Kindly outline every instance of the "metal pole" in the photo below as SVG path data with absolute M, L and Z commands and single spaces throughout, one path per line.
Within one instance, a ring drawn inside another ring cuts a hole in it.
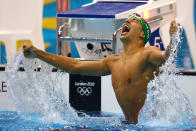
M 80 37 L 76 38 L 78 37 L 71 37 L 65 36 L 67 37 L 61 37 L 59 38 L 61 42 L 62 41 L 67 41 L 71 42 L 78 41 L 82 41 L 85 42 L 83 41 L 88 42 L 111 42 L 114 40 L 104 39 L 94 38 Z
M 62 41 L 60 40 L 61 45 L 60 49 L 61 51 L 61 55 L 66 56 L 68 56 L 69 55 L 71 51 L 70 50 L 70 45 L 71 43 L 67 41 Z M 68 36 L 69 34 L 69 30 L 68 26 L 70 26 L 66 23 L 68 23 L 69 18 L 61 18 L 61 26 L 63 24 L 64 25 L 62 35 L 60 37 L 64 36 Z M 66 8 L 65 7 L 63 11 L 69 10 L 71 7 L 71 0 L 63 0 L 67 7 Z
M 56 30 L 57 30 L 56 35 L 57 40 L 56 41 L 56 53 L 57 55 L 61 55 L 61 49 L 60 51 L 61 47 L 61 42 L 59 40 L 59 36 L 60 38 L 59 34 L 60 35 L 58 31 L 59 27 L 60 24 L 61 26 L 61 20 L 58 18 L 56 19 L 57 23 Z M 56 0 L 56 12 L 59 13 L 61 12 L 62 8 L 61 9 L 62 5 L 61 7 L 62 3 L 62 0 Z
M 57 39 L 56 50 L 56 54 L 61 55 L 68 55 L 65 53 L 70 52 L 69 46 L 70 47 L 68 44 L 63 44 L 66 43 L 62 41 L 61 42 L 60 37 L 65 36 L 67 36 L 69 31 L 68 32 L 68 27 L 66 30 L 62 30 L 66 27 L 64 26 L 68 26 L 64 23 L 67 23 L 68 20 L 64 18 L 57 18 L 57 29 L 56 27 L 57 33 L 56 35 Z M 59 0 L 55 1 L 57 2 L 57 11 L 55 12 L 60 13 L 66 11 L 68 9 L 70 9 L 71 4 L 71 0 Z
M 113 34 L 113 36 L 112 40 L 113 38 L 112 43 L 112 54 L 115 54 L 116 52 L 117 39 L 117 35 L 119 31 L 120 32 L 122 28 L 120 28 L 116 30 Z
M 152 23 L 163 20 L 163 17 L 159 17 L 155 19 L 149 21 L 148 24 Z

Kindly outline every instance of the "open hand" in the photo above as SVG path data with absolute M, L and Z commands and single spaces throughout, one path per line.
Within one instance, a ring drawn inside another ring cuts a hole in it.
M 37 53 L 36 52 L 38 49 L 31 45 L 23 45 L 23 53 L 25 57 L 30 58 L 36 58 L 37 57 Z
M 178 30 L 178 28 L 179 24 L 177 23 L 176 22 L 175 20 L 171 22 L 170 26 L 170 30 L 169 31 L 170 35 L 171 35 L 175 34 Z

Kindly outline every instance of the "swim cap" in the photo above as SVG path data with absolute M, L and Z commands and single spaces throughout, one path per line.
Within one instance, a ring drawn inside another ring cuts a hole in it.
M 144 41 L 145 44 L 148 42 L 151 36 L 151 30 L 149 25 L 139 14 L 135 13 L 128 18 L 134 18 L 138 19 L 142 26 L 143 31 L 145 36 Z

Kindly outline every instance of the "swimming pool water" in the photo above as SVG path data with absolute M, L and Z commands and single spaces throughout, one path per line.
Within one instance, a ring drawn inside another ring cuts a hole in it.
M 0 111 L 0 130 L 3 131 L 22 131 L 47 130 L 59 130 L 57 129 L 66 130 L 111 130 L 132 131 L 195 131 L 196 127 L 190 127 L 192 128 L 186 127 L 158 127 L 150 127 L 139 125 L 139 126 L 124 124 L 123 122 L 122 115 L 120 114 L 111 113 L 103 112 L 90 112 L 91 117 L 85 119 L 85 116 L 84 118 L 82 124 L 68 124 L 56 123 L 46 122 L 38 119 L 37 116 L 31 115 L 30 114 L 18 113 L 14 111 Z M 111 118 L 115 120 L 115 118 L 120 118 L 121 122 L 117 125 L 112 125 L 106 122 L 107 120 L 111 122 Z

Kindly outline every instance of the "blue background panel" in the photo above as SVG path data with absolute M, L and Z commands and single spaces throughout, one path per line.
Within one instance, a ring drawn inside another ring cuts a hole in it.
M 6 55 L 6 51 L 5 46 L 1 41 L 0 43 L 0 64 L 6 64 L 7 62 Z
M 179 44 L 177 55 L 176 61 L 176 65 L 178 68 L 189 69 L 193 69 L 195 68 L 193 62 L 192 56 L 190 52 L 190 47 L 189 47 L 187 39 L 185 30 L 184 29 L 183 27 L 181 30 L 181 42 Z
M 66 12 L 59 13 L 58 12 L 57 17 L 72 17 L 93 18 L 115 18 L 115 14 L 117 14 L 131 9 L 136 8 L 136 7 L 147 3 L 143 2 L 145 3 L 141 3 L 119 2 L 98 2 L 96 3 L 85 7 L 81 7 L 70 10 L 64 11 Z

